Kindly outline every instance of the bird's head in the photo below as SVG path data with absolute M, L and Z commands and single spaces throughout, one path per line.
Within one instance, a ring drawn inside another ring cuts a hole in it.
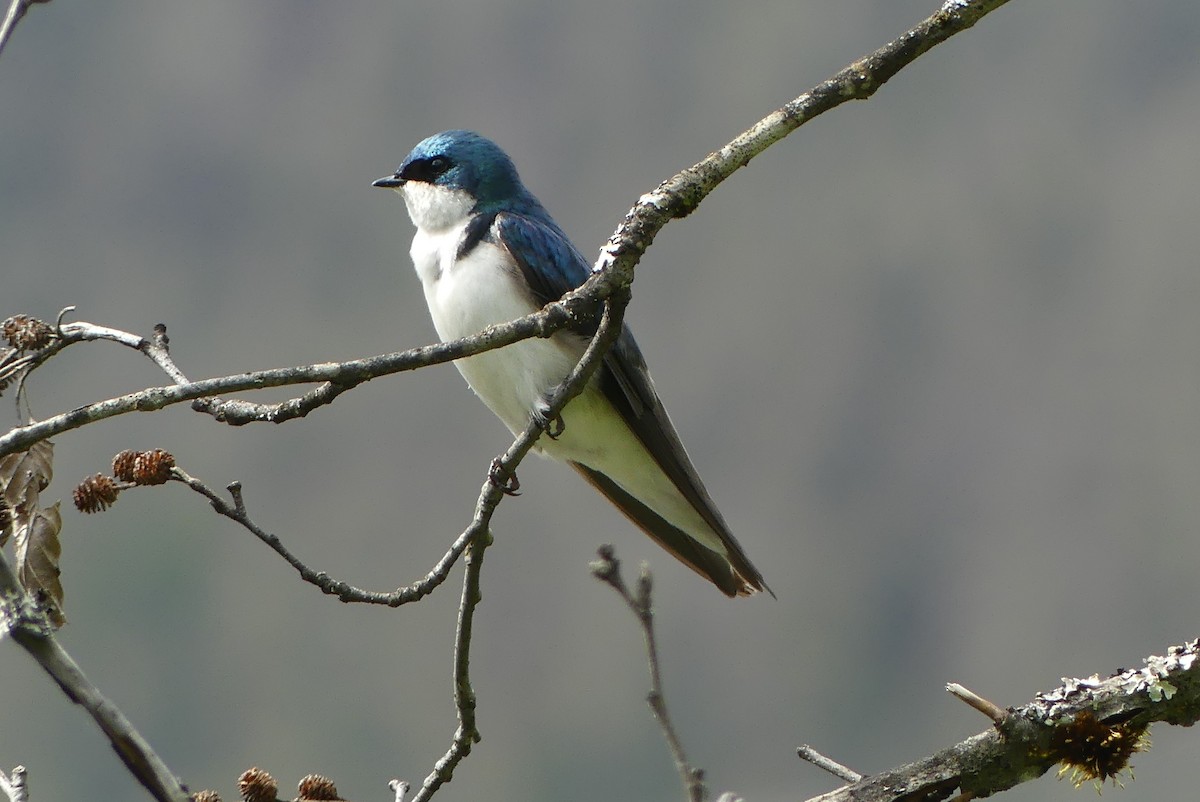
M 526 193 L 511 159 L 499 146 L 479 134 L 464 130 L 450 130 L 430 136 L 416 145 L 393 174 L 376 180 L 373 186 L 397 190 L 403 195 L 414 224 L 423 229 L 435 231 L 455 225 L 472 213 L 491 210 L 520 200 Z

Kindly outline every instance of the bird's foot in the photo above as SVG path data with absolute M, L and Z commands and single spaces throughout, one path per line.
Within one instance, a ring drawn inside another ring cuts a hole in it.
M 510 496 L 520 496 L 520 482 L 516 474 L 504 467 L 499 458 L 493 458 L 488 474 L 489 482 L 503 493 Z
M 556 440 L 562 435 L 565 430 L 565 424 L 561 414 L 552 418 L 544 419 L 540 422 L 546 435 L 552 440 Z
M 548 403 L 544 400 L 537 404 L 533 413 L 533 418 L 548 437 L 552 440 L 556 440 L 562 435 L 565 430 L 565 423 L 561 414 L 550 416 Z

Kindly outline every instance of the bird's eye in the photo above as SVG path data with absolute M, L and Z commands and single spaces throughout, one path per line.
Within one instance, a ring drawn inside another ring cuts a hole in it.
M 438 156 L 431 159 L 428 164 L 430 172 L 435 175 L 440 175 L 446 172 L 451 166 L 450 160 L 444 157 Z

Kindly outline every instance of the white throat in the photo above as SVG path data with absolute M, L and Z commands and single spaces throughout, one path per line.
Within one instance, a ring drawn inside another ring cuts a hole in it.
M 471 194 L 464 190 L 447 188 L 420 181 L 407 181 L 401 189 L 410 217 L 417 228 L 431 233 L 442 232 L 463 222 L 469 215 L 475 204 L 475 200 Z

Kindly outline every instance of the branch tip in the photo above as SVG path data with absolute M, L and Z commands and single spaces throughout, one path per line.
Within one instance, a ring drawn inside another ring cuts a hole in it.
M 55 329 L 56 332 L 60 338 L 63 336 L 62 328 L 65 317 L 76 310 L 76 305 L 68 305 L 60 310 L 56 318 Z
M 0 791 L 6 795 L 10 802 L 29 802 L 27 779 L 27 770 L 22 764 L 13 768 L 10 775 L 6 776 L 4 772 L 0 770 Z
M 704 774 L 702 769 L 692 766 L 687 759 L 682 743 L 672 723 L 663 692 L 651 602 L 652 578 L 647 566 L 643 564 L 638 580 L 636 594 L 630 593 L 619 571 L 619 565 L 613 546 L 606 544 L 598 548 L 599 560 L 590 564 L 593 574 L 615 590 L 638 620 L 642 630 L 649 670 L 651 687 L 645 699 L 659 725 L 680 776 L 687 798 L 692 802 L 701 802 L 706 798 L 707 790 L 703 782 Z
M 160 322 L 153 327 L 153 342 L 154 346 L 160 349 L 164 352 L 169 352 L 169 347 L 170 339 L 167 334 L 167 328 L 165 324 Z
M 990 701 L 981 697 L 960 684 L 951 682 L 946 685 L 946 690 L 954 696 L 991 719 L 995 724 L 1000 724 L 1009 716 L 1009 712 Z
M 635 601 L 641 615 L 650 615 L 652 610 L 652 598 L 653 578 L 648 562 L 643 561 L 640 565 L 637 588 L 637 593 Z
M 808 744 L 803 744 L 797 748 L 797 753 L 800 758 L 829 773 L 849 783 L 858 783 L 863 779 L 863 775 L 836 761 L 822 754 Z

